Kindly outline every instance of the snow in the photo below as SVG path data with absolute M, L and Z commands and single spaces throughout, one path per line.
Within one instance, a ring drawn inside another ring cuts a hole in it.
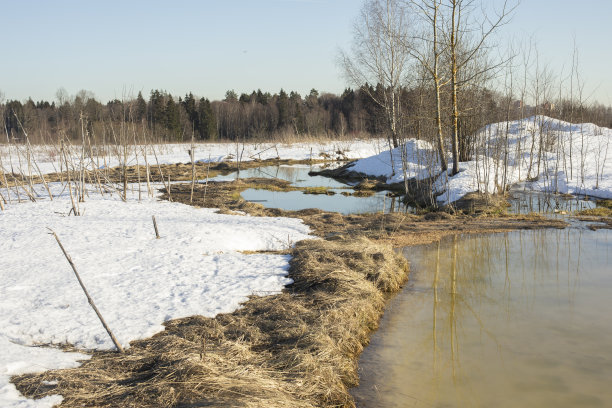
M 61 403 L 63 397 L 55 395 L 36 400 L 27 399 L 20 395 L 14 386 L 8 383 L 9 376 L 30 373 L 40 372 L 55 368 L 71 368 L 79 365 L 78 360 L 86 360 L 90 356 L 79 353 L 68 353 L 55 349 L 30 346 L 20 344 L 2 334 L 0 338 L 0 407 L 35 407 L 39 408 L 48 407 Z
M 278 250 L 287 248 L 297 241 L 309 238 L 309 228 L 297 219 L 215 214 L 215 209 L 201 209 L 151 198 L 139 201 L 133 196 L 124 203 L 116 196 L 92 194 L 80 205 L 81 217 L 69 216 L 70 199 L 59 183 L 52 183 L 55 200 L 42 199 L 35 202 L 13 203 L 0 213 L 0 394 L 0 406 L 38 407 L 51 406 L 61 401 L 61 396 L 38 401 L 24 399 L 8 381 L 12 374 L 73 366 L 87 355 L 76 353 L 64 353 L 49 347 L 33 347 L 42 344 L 70 343 L 81 349 L 110 349 L 113 345 L 86 299 L 68 263 L 47 227 L 56 232 L 74 262 L 91 296 L 111 329 L 122 345 L 129 346 L 130 341 L 150 336 L 164 329 L 162 323 L 170 319 L 194 315 L 213 316 L 235 310 L 249 295 L 277 293 L 291 281 L 287 276 L 288 256 L 271 254 L 246 254 L 238 251 Z M 155 239 L 151 215 L 156 217 L 162 239 Z
M 70 199 L 60 183 L 50 183 L 55 200 L 48 200 L 42 186 L 36 186 L 39 199 L 35 202 L 11 202 L 0 215 L 0 407 L 50 407 L 62 401 L 59 395 L 36 401 L 24 398 L 9 381 L 11 375 L 75 366 L 89 355 L 80 353 L 66 353 L 42 345 L 70 343 L 82 349 L 110 349 L 113 345 L 91 309 L 58 245 L 47 229 L 55 230 L 73 260 L 90 294 L 119 341 L 127 347 L 132 340 L 147 337 L 163 329 L 163 321 L 193 315 L 213 316 L 235 310 L 249 295 L 277 293 L 290 281 L 287 277 L 288 257 L 274 254 L 247 254 L 240 251 L 288 249 L 295 242 L 309 237 L 309 229 L 300 220 L 216 214 L 214 209 L 200 209 L 150 198 L 139 201 L 135 195 L 123 202 L 115 195 L 100 195 L 92 192 L 80 206 L 82 217 L 69 216 Z M 440 171 L 435 147 L 423 141 L 409 140 L 400 148 L 388 151 L 383 140 L 285 144 L 197 144 L 194 157 L 199 161 L 235 160 L 237 147 L 242 160 L 277 158 L 305 160 L 312 158 L 357 159 L 351 170 L 395 183 L 408 178 L 434 178 L 439 202 L 443 204 L 454 201 L 471 191 L 495 192 L 506 178 L 508 185 L 529 179 L 524 185 L 530 189 L 612 198 L 612 130 L 589 124 L 571 124 L 541 116 L 518 121 L 488 125 L 479 132 L 474 160 L 460 163 L 460 172 L 452 177 Z M 53 146 L 34 146 L 32 152 L 37 162 L 28 166 L 24 146 L 0 146 L 0 161 L 5 172 L 46 173 L 57 171 L 60 167 L 59 152 Z M 189 143 L 147 146 L 148 162 L 173 163 L 189 161 Z M 119 165 L 118 155 L 103 151 L 89 166 L 103 167 Z M 129 164 L 143 163 L 143 147 L 130 150 Z M 162 238 L 155 239 L 151 218 L 155 214 Z M 538 171 L 537 152 L 541 141 L 546 142 Z M 504 161 L 495 157 L 507 158 L 508 168 L 504 175 Z M 81 156 L 75 148 L 70 154 L 74 159 Z M 5 197 L 14 193 L 3 189 Z
M 388 183 L 397 183 L 404 181 L 404 175 L 409 178 L 416 177 L 421 179 L 434 174 L 429 172 L 437 166 L 437 157 L 433 148 L 430 144 L 424 141 L 411 139 L 405 142 L 401 147 L 385 151 L 373 156 L 358 160 L 351 165 L 350 170 L 370 176 L 386 178 Z
M 488 125 L 476 134 L 476 150 L 473 160 L 459 163 L 459 173 L 453 176 L 439 171 L 440 166 L 433 147 L 424 141 L 409 140 L 399 148 L 356 161 L 349 169 L 367 175 L 385 178 L 389 184 L 403 181 L 404 177 L 421 179 L 434 176 L 438 203 L 445 205 L 459 199 L 468 193 L 477 191 L 489 193 L 497 192 L 504 184 L 509 185 L 525 181 L 524 188 L 536 191 L 565 193 L 612 199 L 612 129 L 600 127 L 593 124 L 573 124 L 543 116 L 537 116 L 525 119 Z M 538 154 L 540 143 L 544 147 L 539 159 Z M 506 172 L 504 158 L 508 164 Z
M 215 162 L 236 160 L 236 155 L 243 161 L 273 159 L 278 158 L 299 160 L 322 159 L 347 159 L 351 160 L 371 156 L 385 149 L 386 143 L 383 139 L 365 140 L 334 141 L 303 143 L 195 143 L 194 158 L 197 162 Z M 36 161 L 28 166 L 26 146 L 10 145 L 0 145 L 0 163 L 6 172 L 14 171 L 15 173 L 32 174 L 57 172 L 62 168 L 60 151 L 57 146 L 32 146 L 32 153 Z M 143 164 L 145 151 L 149 164 L 169 164 L 190 162 L 189 150 L 192 146 L 188 143 L 180 144 L 162 144 L 136 147 L 130 146 L 128 150 L 128 165 Z M 120 165 L 119 156 L 111 147 L 105 149 L 99 148 L 95 150 L 96 154 L 94 166 L 100 168 Z M 78 146 L 73 146 L 69 154 L 76 163 L 81 156 L 81 152 Z M 89 158 L 86 165 L 93 166 Z

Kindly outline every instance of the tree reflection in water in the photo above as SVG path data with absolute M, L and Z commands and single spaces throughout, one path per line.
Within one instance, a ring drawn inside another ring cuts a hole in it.
M 357 402 L 365 406 L 440 406 L 557 407 L 596 404 L 612 399 L 612 391 L 607 384 L 612 380 L 612 358 L 608 351 L 612 336 L 608 313 L 612 303 L 608 294 L 612 286 L 612 277 L 608 270 L 609 258 L 612 253 L 608 232 L 571 229 L 549 231 L 528 231 L 469 237 L 456 236 L 430 246 L 407 249 L 406 253 L 412 264 L 412 277 L 406 290 L 392 300 L 379 329 L 360 360 L 361 386 L 354 392 Z

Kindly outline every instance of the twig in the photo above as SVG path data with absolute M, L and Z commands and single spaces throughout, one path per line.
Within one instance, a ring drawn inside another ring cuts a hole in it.
M 154 228 L 156 236 L 156 239 L 160 239 L 160 236 L 158 231 L 158 227 L 157 225 L 155 216 L 153 214 L 152 219 Z
M 120 353 L 124 353 L 124 350 L 106 323 L 98 309 L 94 303 L 82 281 L 78 272 L 70 256 L 66 251 L 61 242 L 59 238 L 55 232 L 48 227 L 51 235 L 53 235 L 62 251 L 71 267 L 79 283 L 87 298 L 88 302 L 95 312 L 111 339 L 117 349 Z
M 206 198 L 207 188 L 209 179 L 209 175 L 211 158 L 210 154 L 209 152 L 209 156 L 207 166 L 206 180 L 205 184 L 204 193 L 204 201 Z

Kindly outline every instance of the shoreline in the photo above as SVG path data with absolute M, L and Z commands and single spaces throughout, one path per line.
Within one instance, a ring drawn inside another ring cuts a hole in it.
M 248 185 L 266 183 L 260 179 L 245 179 L 232 182 L 209 182 L 207 187 L 196 185 L 193 206 L 218 207 L 220 212 L 255 216 L 294 217 L 302 219 L 320 239 L 301 241 L 289 253 L 293 256 L 289 273 L 294 282 L 280 294 L 262 297 L 254 296 L 235 312 L 210 319 L 198 316 L 166 321 L 165 330 L 147 339 L 134 341 L 125 355 L 109 352 L 94 352 L 91 360 L 76 368 L 13 377 L 13 382 L 24 395 L 33 399 L 55 394 L 64 395 L 62 406 L 107 406 L 120 405 L 143 406 L 176 405 L 200 402 L 222 406 L 355 406 L 348 389 L 358 384 L 357 364 L 359 356 L 382 317 L 387 300 L 400 290 L 407 277 L 408 267 L 405 258 L 393 251 L 394 247 L 433 242 L 450 234 L 499 232 L 520 229 L 565 228 L 566 222 L 535 216 L 454 216 L 444 213 L 429 213 L 424 215 L 390 214 L 344 215 L 317 210 L 283 211 L 244 201 L 239 194 Z M 172 185 L 172 200 L 190 204 L 191 184 Z

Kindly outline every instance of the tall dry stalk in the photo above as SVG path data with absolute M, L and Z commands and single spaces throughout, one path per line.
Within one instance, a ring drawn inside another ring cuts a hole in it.
M 65 249 L 56 233 L 52 229 L 48 228 L 50 232 L 54 237 L 67 260 L 71 267 L 90 305 L 95 312 L 98 317 L 104 328 L 107 332 L 113 343 L 117 349 L 121 353 L 125 353 L 123 348 L 114 335 L 103 318 L 100 312 L 93 301 L 80 277 L 80 276 L 73 261 L 70 256 Z
M 194 202 L 193 201 L 194 190 L 196 177 L 195 158 L 194 132 L 193 127 L 192 128 L 191 144 L 190 155 L 192 174 L 191 190 L 190 195 L 190 203 Z
M 36 168 L 38 174 L 42 181 L 43 185 L 45 188 L 51 201 L 53 200 L 53 197 L 47 182 L 42 172 L 39 167 L 34 155 L 33 151 L 28 134 L 25 128 L 21 122 L 16 114 L 14 114 L 21 129 L 25 136 L 28 162 L 28 167 L 31 168 L 32 162 Z M 31 175 L 30 178 L 31 181 Z
M 71 199 L 72 207 L 71 212 L 76 216 L 80 216 L 79 208 L 78 203 L 78 199 L 75 203 L 75 199 L 72 190 L 71 174 L 71 170 L 69 165 L 68 156 L 65 149 L 64 141 L 62 139 L 61 146 L 61 151 L 64 158 L 66 167 L 67 183 L 69 194 Z

